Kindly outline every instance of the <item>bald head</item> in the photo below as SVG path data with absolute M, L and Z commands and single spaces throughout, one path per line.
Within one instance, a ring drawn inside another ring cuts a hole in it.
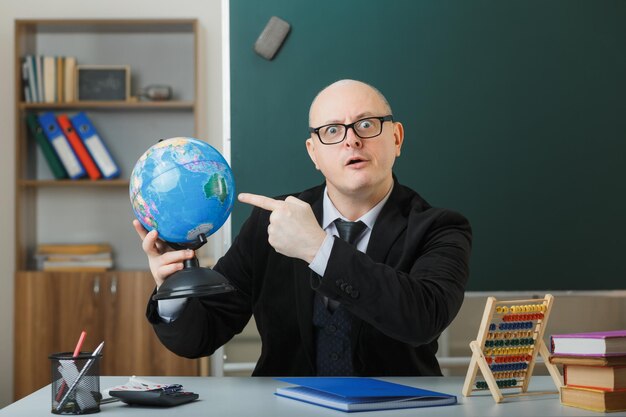
M 374 87 L 366 83 L 360 81 L 348 79 L 343 79 L 333 83 L 321 90 L 314 99 L 310 107 L 309 114 L 309 125 L 314 126 L 320 124 L 326 123 L 326 119 L 322 122 L 316 120 L 322 111 L 322 107 L 336 105 L 338 100 L 344 98 L 348 95 L 357 97 L 359 96 L 364 97 L 368 96 L 369 101 L 374 102 L 375 106 L 380 108 L 385 115 L 393 113 L 388 102 L 382 93 Z

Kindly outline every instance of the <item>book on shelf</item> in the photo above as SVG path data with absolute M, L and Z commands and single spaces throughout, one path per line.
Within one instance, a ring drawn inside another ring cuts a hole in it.
M 34 101 L 32 95 L 31 90 L 31 86 L 30 69 L 29 71 L 30 64 L 27 56 L 22 59 L 21 73 L 22 75 L 22 84 L 24 96 L 24 100 L 26 103 L 30 103 Z
M 44 102 L 48 103 L 52 103 L 56 102 L 56 62 L 55 57 L 51 56 L 43 56 L 43 80 Z
M 108 243 L 84 243 L 86 244 L 72 243 L 68 244 L 62 243 L 50 243 L 46 244 L 39 244 L 37 247 L 37 253 L 50 255 L 55 254 L 85 255 L 106 252 L 112 252 L 112 246 Z
M 43 269 L 44 272 L 105 272 L 112 268 L 108 267 L 100 266 L 78 265 L 74 265 L 68 266 L 62 265 L 64 266 L 49 266 Z
M 35 78 L 37 83 L 37 98 L 38 98 L 37 102 L 44 102 L 44 94 L 43 71 L 43 56 L 39 55 L 34 57 Z
M 40 102 L 39 94 L 37 73 L 38 59 L 35 55 L 27 55 L 23 57 L 22 75 L 24 92 L 25 96 L 24 98 L 26 102 Z
M 626 410 L 626 391 L 610 391 L 587 388 L 583 388 L 567 386 L 563 386 L 560 390 L 561 404 L 598 412 L 617 411 L 622 411 Z
M 82 254 L 83 253 L 56 253 L 36 252 L 35 257 L 40 259 L 58 262 L 79 261 L 86 261 L 107 259 L 111 257 L 111 250 L 99 252 Z
M 593 332 L 551 335 L 551 344 L 552 352 L 556 355 L 591 356 L 611 356 L 626 355 L 626 330 L 619 330 L 615 331 Z
M 75 87 L 76 77 L 75 73 L 76 65 L 76 58 L 71 56 L 64 57 L 64 91 L 63 98 L 65 102 L 75 102 Z
M 38 120 L 45 134 L 58 156 L 68 174 L 69 178 L 76 179 L 83 177 L 86 173 L 83 167 L 57 122 L 56 118 L 53 112 L 46 112 L 38 116 Z
M 106 243 L 99 244 L 96 243 L 92 244 L 44 244 L 38 245 L 35 257 L 37 269 L 47 271 L 103 271 L 113 268 L 112 250 L 110 245 Z
M 120 176 L 120 172 L 119 168 L 101 137 L 96 130 L 89 117 L 84 112 L 80 112 L 70 118 L 75 130 L 89 151 L 101 173 L 104 179 L 110 179 Z
M 82 141 L 77 134 L 68 116 L 64 114 L 57 115 L 57 121 L 63 133 L 72 147 L 73 150 L 79 159 L 82 165 L 85 169 L 89 177 L 94 181 L 102 177 L 101 173 L 89 152 Z
M 346 412 L 382 410 L 452 405 L 457 402 L 456 396 L 412 387 L 371 378 L 343 377 L 295 377 L 291 378 L 276 378 L 277 380 L 297 385 L 292 387 L 277 387 L 275 395 Z
M 43 129 L 39 123 L 35 114 L 31 113 L 26 113 L 26 121 L 31 135 L 37 143 L 55 179 L 63 179 L 68 178 L 68 174 L 52 145 L 50 141 L 46 137 L 43 132 Z
M 107 270 L 113 268 L 113 262 L 111 258 L 104 259 L 85 261 L 62 261 L 44 260 L 41 270 L 46 271 L 94 271 L 94 272 Z
M 64 102 L 64 78 L 65 80 L 64 73 L 64 56 L 56 56 L 55 59 L 56 70 L 55 73 L 56 78 L 55 83 L 55 101 L 59 103 Z
M 76 58 L 68 56 L 57 56 L 25 55 L 23 59 L 23 78 L 24 101 L 36 103 L 41 102 L 52 103 L 71 102 L 75 101 L 75 83 L 76 77 L 75 73 L 76 63 Z

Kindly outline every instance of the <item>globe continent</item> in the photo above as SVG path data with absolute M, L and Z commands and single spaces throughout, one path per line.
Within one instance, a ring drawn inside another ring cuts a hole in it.
M 234 182 L 232 172 L 227 162 L 217 150 L 205 142 L 192 138 L 178 137 L 161 141 L 150 148 L 138 159 L 130 178 L 130 197 L 133 210 L 137 218 L 148 231 L 156 229 L 161 239 L 168 242 L 182 244 L 195 242 L 199 234 L 203 233 L 208 237 L 222 226 L 232 211 L 235 194 Z

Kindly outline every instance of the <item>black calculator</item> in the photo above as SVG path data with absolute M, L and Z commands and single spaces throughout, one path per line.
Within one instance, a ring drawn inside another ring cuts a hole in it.
M 198 394 L 192 392 L 188 392 L 180 390 L 170 390 L 156 389 L 158 390 L 137 391 L 125 390 L 109 391 L 109 394 L 114 397 L 129 405 L 135 405 L 159 407 L 171 407 L 191 402 L 199 398 Z

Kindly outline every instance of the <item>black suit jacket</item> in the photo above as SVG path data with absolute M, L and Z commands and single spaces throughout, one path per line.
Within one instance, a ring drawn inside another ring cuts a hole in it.
M 392 192 L 375 223 L 366 253 L 362 253 L 340 239 L 335 240 L 324 277 L 313 274 L 306 262 L 278 254 L 267 242 L 268 211 L 255 208 L 229 250 L 214 268 L 225 276 L 237 288 L 236 292 L 189 300 L 177 320 L 171 323 L 164 323 L 158 315 L 155 301 L 149 301 L 147 316 L 163 344 L 177 354 L 191 358 L 209 355 L 241 331 L 253 314 L 262 340 L 262 351 L 253 374 L 259 376 L 316 375 L 312 314 L 315 291 L 341 302 L 354 316 L 351 334 L 353 365 L 356 374 L 361 376 L 406 375 L 442 375 L 436 357 L 438 335 L 451 323 L 461 306 L 468 277 L 471 240 L 471 229 L 467 220 L 460 214 L 444 209 L 433 208 L 415 192 L 396 181 Z M 321 222 L 324 185 L 293 195 L 310 204 L 317 218 Z

